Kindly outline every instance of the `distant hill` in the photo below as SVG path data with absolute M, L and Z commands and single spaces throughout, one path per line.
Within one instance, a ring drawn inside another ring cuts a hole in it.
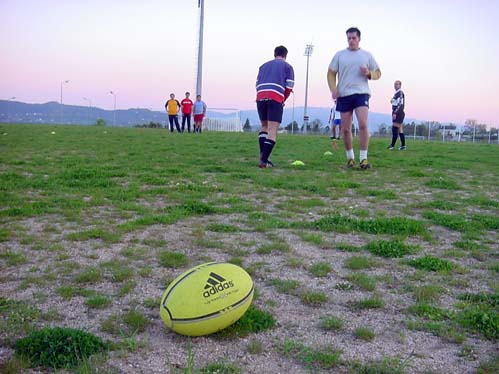
M 151 122 L 159 122 L 164 126 L 168 120 L 165 113 L 161 111 L 154 111 L 142 108 L 132 108 L 124 110 L 107 110 L 96 107 L 69 105 L 64 104 L 63 109 L 63 124 L 94 125 L 97 119 L 104 119 L 108 125 L 113 125 L 115 115 L 116 126 L 130 127 Z M 57 124 L 61 123 L 61 105 L 55 101 L 42 104 L 32 104 L 15 101 L 0 100 L 0 123 L 24 123 Z M 285 126 L 295 120 L 300 126 L 303 122 L 304 107 L 295 107 L 293 116 L 293 108 L 285 107 L 282 125 Z M 381 124 L 391 125 L 391 115 L 382 113 L 369 112 L 369 127 L 372 132 L 377 131 Z M 331 108 L 311 107 L 308 112 L 311 121 L 319 119 L 323 125 L 327 125 Z M 260 126 L 257 110 L 244 110 L 239 113 L 243 125 L 247 118 L 254 130 Z M 220 118 L 233 116 L 235 115 L 213 111 L 208 111 L 208 116 Z M 420 120 L 408 118 L 405 122 L 413 122 L 420 123 Z M 357 123 L 355 117 L 353 123 Z

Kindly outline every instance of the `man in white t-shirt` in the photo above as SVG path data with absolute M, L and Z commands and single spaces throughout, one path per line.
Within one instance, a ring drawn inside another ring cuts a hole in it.
M 340 51 L 335 54 L 329 66 L 327 77 L 328 83 L 333 99 L 337 101 L 336 109 L 340 112 L 343 137 L 347 158 L 347 167 L 352 168 L 355 164 L 355 160 L 352 142 L 352 122 L 354 110 L 359 123 L 360 165 L 361 169 L 368 169 L 372 166 L 367 162 L 367 155 L 369 139 L 368 124 L 368 116 L 370 92 L 368 80 L 376 80 L 380 78 L 381 74 L 379 67 L 371 53 L 360 49 L 359 44 L 362 35 L 358 28 L 352 27 L 346 31 L 348 44 L 348 48 Z

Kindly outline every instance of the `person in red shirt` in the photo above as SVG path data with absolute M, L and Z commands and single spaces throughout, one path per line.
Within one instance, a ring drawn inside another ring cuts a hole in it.
M 191 131 L 191 119 L 193 102 L 189 99 L 190 93 L 188 92 L 185 93 L 185 98 L 181 101 L 182 121 L 181 131 L 184 132 L 185 126 L 186 121 L 187 123 L 187 127 L 189 134 Z

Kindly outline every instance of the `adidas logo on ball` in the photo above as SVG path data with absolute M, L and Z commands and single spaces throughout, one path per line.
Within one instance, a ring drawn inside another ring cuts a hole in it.
M 221 291 L 234 287 L 234 284 L 232 280 L 227 281 L 226 279 L 219 275 L 213 272 L 211 272 L 204 288 L 203 297 L 207 298 Z

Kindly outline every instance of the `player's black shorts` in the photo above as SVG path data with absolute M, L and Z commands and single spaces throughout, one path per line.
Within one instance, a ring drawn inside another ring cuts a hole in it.
M 392 120 L 393 123 L 402 124 L 404 120 L 405 116 L 405 113 L 403 112 L 398 112 L 396 115 L 395 119 Z M 393 115 L 392 113 L 392 117 L 393 119 Z
M 352 112 L 355 108 L 364 106 L 369 107 L 369 94 L 355 94 L 347 96 L 337 98 L 337 103 L 336 110 L 340 112 Z
M 257 103 L 257 108 L 260 120 L 263 121 L 271 121 L 281 123 L 283 115 L 283 104 L 273 100 L 258 100 Z

